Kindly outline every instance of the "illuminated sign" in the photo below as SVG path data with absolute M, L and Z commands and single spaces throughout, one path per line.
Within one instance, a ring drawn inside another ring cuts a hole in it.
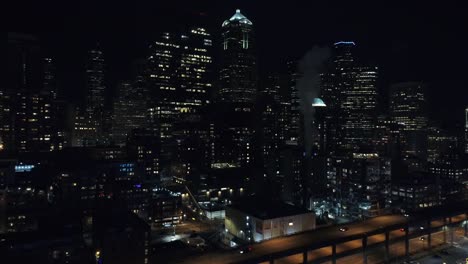
M 15 166 L 15 172 L 29 172 L 36 166 L 32 165 L 19 165 Z

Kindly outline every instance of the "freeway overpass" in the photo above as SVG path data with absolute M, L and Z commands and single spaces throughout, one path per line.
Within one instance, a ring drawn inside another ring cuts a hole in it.
M 349 229 L 343 233 L 339 230 L 341 226 L 333 226 L 266 241 L 252 245 L 252 251 L 247 254 L 239 254 L 238 250 L 214 252 L 183 260 L 181 263 L 272 263 L 283 258 L 294 255 L 301 254 L 301 263 L 320 263 L 330 261 L 335 264 L 338 259 L 358 253 L 362 255 L 362 262 L 367 264 L 368 254 L 373 249 L 384 248 L 384 261 L 388 263 L 391 259 L 389 249 L 392 244 L 404 242 L 404 254 L 408 257 L 410 250 L 410 239 L 425 237 L 421 241 L 429 250 L 432 246 L 432 234 L 442 234 L 443 241 L 453 243 L 453 228 L 464 224 L 464 236 L 468 236 L 468 203 L 463 203 L 448 207 L 443 207 L 426 209 L 408 217 L 397 215 L 380 216 L 364 221 L 346 225 Z

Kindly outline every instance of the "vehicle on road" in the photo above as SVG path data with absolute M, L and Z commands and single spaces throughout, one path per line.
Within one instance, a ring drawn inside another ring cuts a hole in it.
M 243 246 L 245 247 L 241 247 L 239 251 L 240 254 L 246 254 L 251 252 L 252 250 L 252 246 Z
M 347 227 L 342 227 L 339 229 L 341 232 L 345 232 L 349 230 L 349 228 Z

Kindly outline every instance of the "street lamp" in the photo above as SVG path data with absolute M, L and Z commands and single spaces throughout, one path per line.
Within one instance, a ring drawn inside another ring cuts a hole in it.
M 101 257 L 101 253 L 98 249 L 95 253 L 96 264 L 97 262 L 99 264 L 100 262 Z

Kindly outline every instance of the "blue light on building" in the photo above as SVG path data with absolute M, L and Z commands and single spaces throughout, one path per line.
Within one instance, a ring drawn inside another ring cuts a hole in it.
M 356 45 L 355 42 L 351 41 L 340 41 L 333 44 L 336 45 L 342 45 L 340 44 L 347 45 Z
M 29 172 L 36 166 L 34 165 L 19 165 L 15 166 L 15 172 Z

